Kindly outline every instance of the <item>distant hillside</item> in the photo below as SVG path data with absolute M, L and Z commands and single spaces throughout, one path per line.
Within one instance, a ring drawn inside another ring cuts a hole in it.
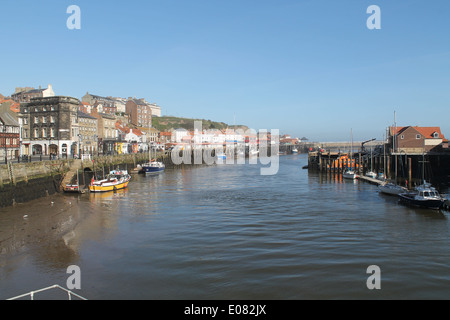
M 195 119 L 178 117 L 170 116 L 165 116 L 161 117 L 152 117 L 152 126 L 159 131 L 168 131 L 172 129 L 183 128 L 189 130 L 194 130 L 194 121 L 202 121 L 202 129 L 216 129 L 223 130 L 223 129 L 236 127 L 236 128 L 248 129 L 247 126 L 240 125 L 232 126 L 234 125 L 229 125 L 223 122 L 217 122 L 209 120 L 201 119 Z

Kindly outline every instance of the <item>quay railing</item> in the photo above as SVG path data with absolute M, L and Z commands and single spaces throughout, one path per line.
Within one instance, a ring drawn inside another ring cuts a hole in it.
M 54 289 L 59 289 L 65 291 L 68 295 L 68 300 L 72 300 L 72 296 L 74 296 L 82 300 L 89 300 L 67 289 L 62 287 L 59 285 L 53 285 L 48 287 L 37 290 L 7 299 L 8 300 L 15 300 L 23 298 L 29 296 L 31 300 L 34 300 L 34 296 L 35 294 Z

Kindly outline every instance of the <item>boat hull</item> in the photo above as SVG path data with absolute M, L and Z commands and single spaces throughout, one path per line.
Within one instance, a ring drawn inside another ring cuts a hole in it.
M 343 174 L 343 178 L 346 179 L 348 179 L 353 180 L 357 178 L 357 177 L 356 173 L 352 172 L 344 172 Z
M 379 191 L 384 194 L 398 196 L 399 194 L 406 193 L 407 191 L 407 189 L 399 186 L 383 185 L 382 184 L 379 188 Z
M 126 188 L 128 185 L 129 181 L 125 181 L 127 182 L 120 183 L 113 185 L 90 185 L 89 188 L 90 192 L 107 192 L 114 191 Z
M 145 165 L 142 169 L 144 173 L 156 173 L 164 171 L 166 169 L 163 167 L 145 167 Z
M 418 207 L 431 209 L 435 210 L 439 210 L 443 205 L 444 201 L 443 200 L 433 199 L 424 199 L 419 200 L 415 199 L 415 195 L 413 194 L 399 194 L 399 200 L 404 203 L 410 205 Z

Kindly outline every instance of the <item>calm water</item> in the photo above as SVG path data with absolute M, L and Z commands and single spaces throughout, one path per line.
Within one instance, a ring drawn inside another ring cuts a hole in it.
M 260 176 L 258 165 L 224 165 L 171 170 L 157 176 L 133 176 L 133 180 L 126 191 L 99 195 L 58 195 L 0 211 L 0 300 L 55 284 L 66 286 L 66 269 L 70 264 L 81 267 L 81 289 L 76 292 L 89 299 L 450 299 L 450 259 L 449 212 L 437 212 L 404 207 L 394 198 L 378 194 L 376 186 L 361 182 L 350 182 L 300 169 L 307 162 L 306 155 L 281 156 L 279 174 L 272 176 Z M 369 290 L 366 285 L 369 265 L 378 265 L 381 270 L 381 290 Z

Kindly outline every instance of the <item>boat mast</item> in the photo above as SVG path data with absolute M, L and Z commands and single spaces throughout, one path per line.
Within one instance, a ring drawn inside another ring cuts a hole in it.
M 351 130 L 351 145 L 350 156 L 350 160 L 351 170 L 353 170 L 353 156 L 352 158 L 353 154 L 353 140 L 352 127 Z
M 383 172 L 385 180 L 387 178 L 386 171 L 386 135 L 385 137 L 386 131 L 383 137 L 384 142 L 383 146 L 384 144 L 384 158 L 383 162 L 384 168 L 384 172 Z
M 394 138 L 393 140 L 394 146 L 395 162 L 395 184 L 397 184 L 397 142 L 397 132 L 396 117 L 396 113 L 394 110 Z

